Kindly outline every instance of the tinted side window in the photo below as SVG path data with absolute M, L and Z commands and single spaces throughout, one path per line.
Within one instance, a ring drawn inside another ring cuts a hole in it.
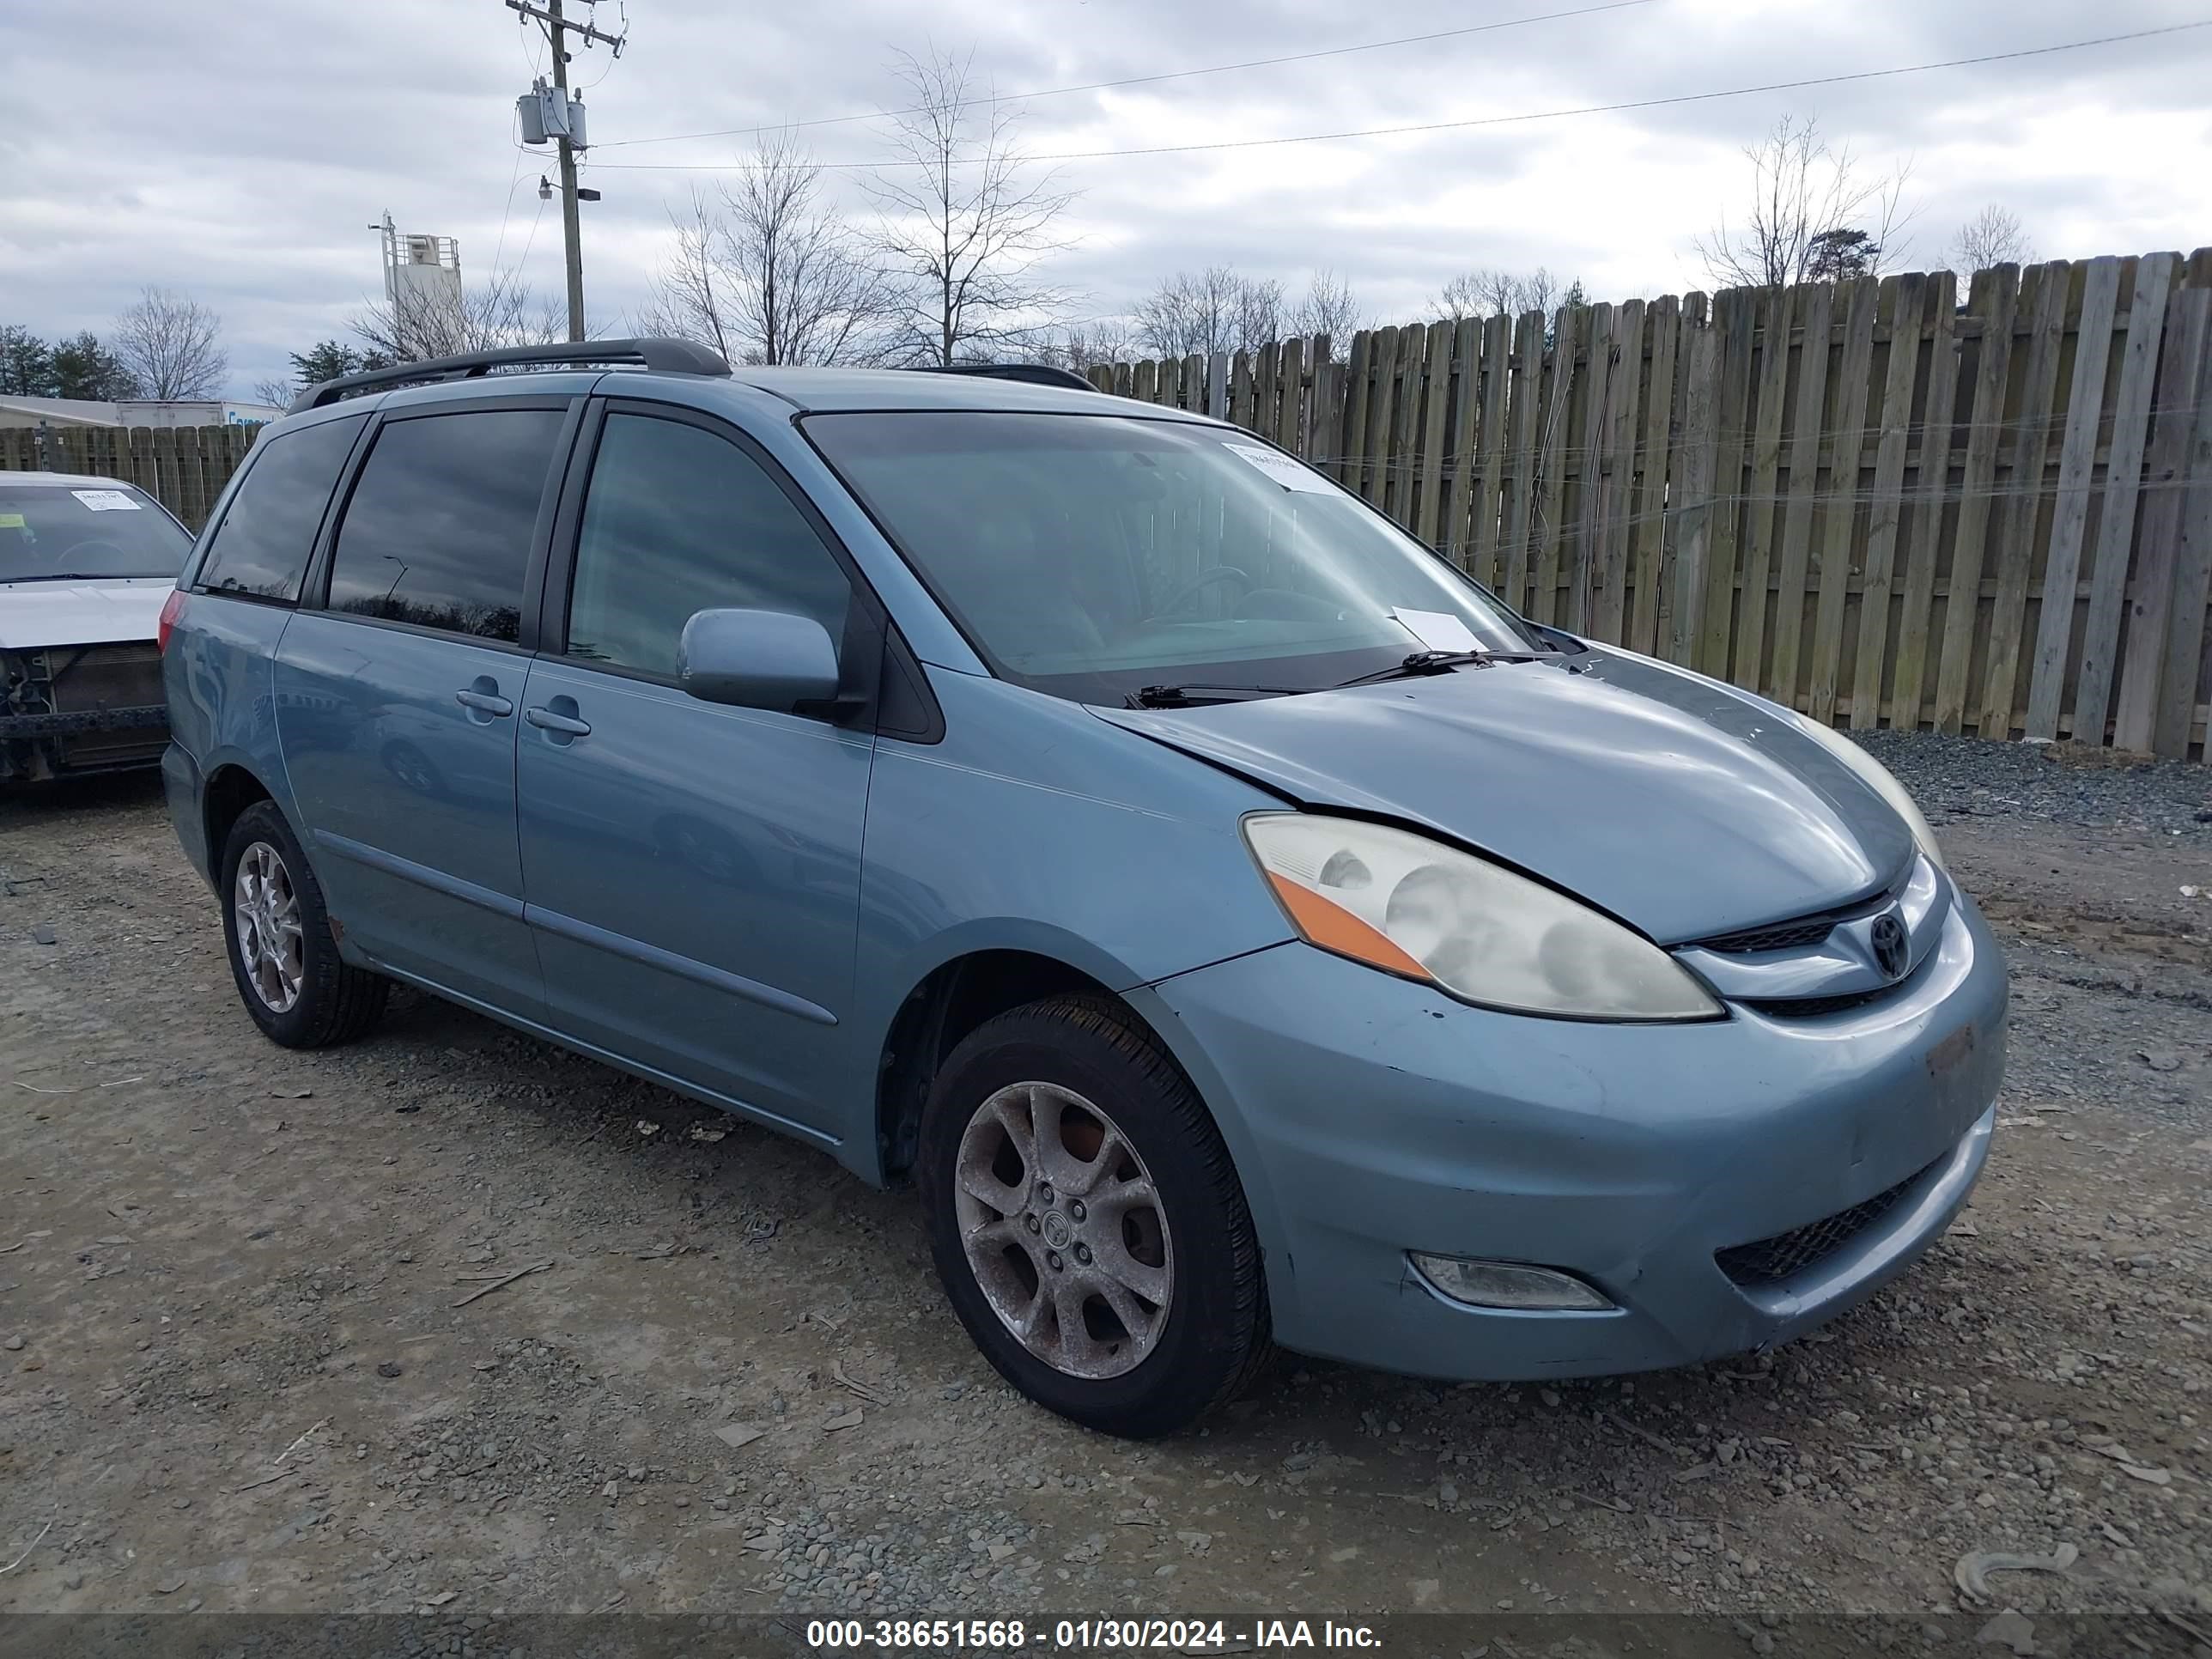
M 393 421 L 380 431 L 350 500 L 335 544 L 329 599 L 330 609 L 498 641 L 517 640 L 531 542 L 541 494 L 565 416 L 555 410 L 492 409 Z
M 359 415 L 264 438 L 216 533 L 198 575 L 198 582 L 210 592 L 225 592 L 295 602 L 313 540 L 334 483 L 366 416 Z
M 702 608 L 741 607 L 792 612 L 819 620 L 835 643 L 842 641 L 852 592 L 845 573 L 797 507 L 757 461 L 728 440 L 692 425 L 618 412 L 605 422 L 586 495 L 573 582 L 568 640 L 568 654 L 670 677 L 676 673 L 678 641 L 686 620 Z

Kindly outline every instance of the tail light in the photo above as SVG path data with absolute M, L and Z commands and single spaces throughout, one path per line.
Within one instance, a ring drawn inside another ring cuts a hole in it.
M 174 625 L 184 611 L 187 595 L 185 590 L 179 588 L 172 591 L 160 612 L 157 627 L 157 650 L 165 654 Z

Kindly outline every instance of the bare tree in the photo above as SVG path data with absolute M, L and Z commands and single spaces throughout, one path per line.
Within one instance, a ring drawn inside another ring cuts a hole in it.
M 1180 272 L 1164 281 L 1136 308 L 1134 321 L 1139 340 L 1158 357 L 1177 357 L 1253 349 L 1279 337 L 1286 310 L 1281 284 L 1275 280 L 1249 278 L 1224 264 L 1197 273 Z
M 676 244 L 653 281 L 650 300 L 633 317 L 630 328 L 636 336 L 690 338 L 713 348 L 728 362 L 744 361 L 732 339 L 736 332 L 735 301 L 725 274 L 720 225 L 709 199 L 695 189 L 687 212 L 668 211 Z
M 281 410 L 287 408 L 297 393 L 297 389 L 289 378 L 267 378 L 256 382 L 252 389 L 252 396 L 256 402 L 275 407 Z
M 464 290 L 458 301 L 403 289 L 398 300 L 387 298 L 355 314 L 348 325 L 364 345 L 363 359 L 373 363 L 402 363 L 517 345 L 540 345 L 567 339 L 566 311 L 550 300 L 542 301 L 514 273 L 498 273 Z
M 1058 340 L 1046 343 L 1038 353 L 1043 362 L 1085 375 L 1093 368 L 1135 362 L 1140 352 L 1127 319 L 1109 317 L 1067 325 Z
M 1541 267 L 1525 276 L 1500 270 L 1480 268 L 1456 275 L 1443 285 L 1432 307 L 1440 319 L 1455 322 L 1468 317 L 1518 316 L 1530 311 L 1551 313 L 1559 303 L 1560 284 L 1547 268 Z
M 2019 217 L 1997 204 L 1990 204 L 1959 228 L 1950 251 L 1950 264 L 1958 272 L 1968 274 L 2005 263 L 2025 264 L 2036 259 L 2035 251 Z
M 1755 177 L 1749 215 L 1733 227 L 1724 215 L 1711 234 L 1695 242 L 1712 282 L 1718 287 L 1778 286 L 1820 278 L 1820 264 L 1835 264 L 1841 233 L 1856 233 L 1858 263 L 1841 274 L 1873 273 L 1904 252 L 1899 239 L 1911 216 L 1902 210 L 1902 197 L 1911 173 L 1907 164 L 1881 178 L 1866 177 L 1848 148 L 1831 149 L 1814 119 L 1784 116 L 1759 144 L 1746 149 Z
M 228 360 L 220 343 L 220 316 L 187 296 L 164 288 L 149 287 L 118 319 L 114 338 L 117 356 L 145 398 L 161 401 L 204 398 L 220 393 L 228 374 Z
M 1328 336 L 1338 345 L 1346 342 L 1369 322 L 1368 314 L 1346 281 L 1328 268 L 1318 268 L 1310 274 L 1306 294 L 1287 313 L 1285 333 L 1293 337 Z
M 880 212 L 873 239 L 885 268 L 905 280 L 890 349 L 901 360 L 945 363 L 1035 343 L 1048 337 L 1073 301 L 1070 291 L 1044 280 L 1039 267 L 1063 247 L 1054 227 L 1074 198 L 1051 172 L 1039 173 L 1014 143 L 1019 112 L 991 99 L 973 80 L 971 59 L 933 53 L 926 62 L 902 52 L 898 76 L 908 89 L 908 107 L 896 114 L 892 143 L 897 159 L 878 173 L 869 185 Z
M 724 186 L 714 199 L 695 192 L 688 214 L 672 216 L 678 240 L 646 315 L 659 329 L 711 343 L 729 361 L 763 364 L 830 364 L 873 362 L 882 356 L 900 297 L 860 237 L 819 201 L 819 173 L 804 143 L 787 131 L 761 136 L 733 185 Z

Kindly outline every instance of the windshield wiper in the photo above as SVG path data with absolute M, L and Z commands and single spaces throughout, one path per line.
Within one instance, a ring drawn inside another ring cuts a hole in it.
M 1352 678 L 1328 689 L 1336 690 L 1401 678 L 1441 673 L 1462 665 L 1485 666 L 1496 663 L 1528 662 L 1546 659 L 1556 653 L 1515 653 L 1480 649 L 1456 651 L 1425 651 L 1413 653 L 1395 665 Z
M 1127 707 L 1143 708 L 1188 707 L 1213 702 L 1243 701 L 1273 696 L 1300 695 L 1303 689 L 1275 686 L 1193 684 L 1148 685 L 1127 695 Z

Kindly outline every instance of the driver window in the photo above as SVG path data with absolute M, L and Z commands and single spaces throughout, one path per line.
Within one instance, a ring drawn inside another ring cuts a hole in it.
M 846 574 L 795 505 L 757 462 L 729 440 L 688 422 L 617 412 L 605 420 L 588 486 L 575 559 L 567 637 L 568 656 L 673 678 L 682 629 L 693 614 L 702 609 L 740 606 L 812 617 L 841 646 L 852 595 Z

